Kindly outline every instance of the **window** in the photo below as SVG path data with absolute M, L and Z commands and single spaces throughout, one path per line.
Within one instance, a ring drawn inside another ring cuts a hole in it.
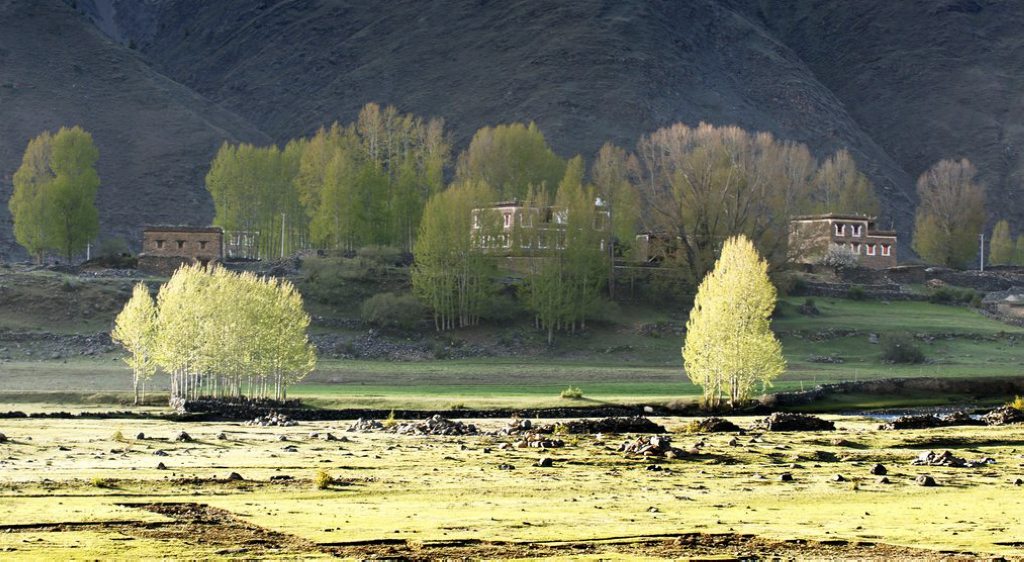
M 882 244 L 881 247 L 881 255 L 884 256 L 890 256 L 891 254 L 891 245 L 889 244 Z
M 159 249 L 163 249 L 165 241 L 163 240 L 156 240 L 156 248 Z
M 862 235 L 862 225 L 851 225 L 852 236 L 855 237 L 861 237 Z
M 504 220 L 504 227 L 507 228 L 511 225 L 511 214 L 509 213 L 505 213 L 503 214 Z
M 866 255 L 871 256 L 877 255 L 876 254 L 876 245 L 874 244 L 866 244 Z
M 853 254 L 855 254 L 859 255 L 861 252 L 861 244 L 859 243 L 851 243 L 851 250 Z
M 205 250 L 207 245 L 207 241 L 203 240 L 205 241 L 199 241 L 200 249 Z
M 839 223 L 834 224 L 835 230 L 835 235 L 838 236 L 845 236 L 845 224 Z
M 177 248 L 179 249 L 183 249 L 184 247 L 185 241 L 181 240 L 177 240 Z

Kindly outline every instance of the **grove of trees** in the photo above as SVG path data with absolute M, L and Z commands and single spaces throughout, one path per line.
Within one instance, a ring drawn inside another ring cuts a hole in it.
M 180 267 L 159 290 L 155 302 L 143 282 L 137 285 L 131 298 L 116 319 L 112 338 L 123 345 L 130 354 L 126 360 L 132 368 L 135 389 L 159 369 L 171 377 L 171 404 L 207 397 L 285 398 L 288 385 L 300 381 L 316 367 L 316 352 L 307 335 L 310 318 L 303 308 L 302 297 L 289 281 L 245 273 L 234 273 L 222 268 L 195 265 Z
M 86 245 L 98 235 L 99 221 L 95 201 L 100 182 L 95 166 L 99 155 L 90 134 L 80 127 L 76 126 L 71 128 L 63 127 L 55 134 L 45 131 L 30 141 L 24 154 L 22 163 L 13 176 L 13 192 L 9 202 L 16 241 L 40 262 L 48 252 L 57 253 L 69 260 L 76 254 L 86 249 Z
M 768 276 L 768 262 L 762 259 L 751 241 L 741 235 L 727 239 L 713 269 L 701 282 L 687 324 L 682 354 L 686 374 L 693 383 L 702 387 L 704 405 L 712 408 L 720 406 L 725 398 L 733 408 L 749 398 L 758 384 L 765 387 L 785 370 L 786 364 L 780 343 L 770 329 L 770 318 L 776 303 L 776 290 Z

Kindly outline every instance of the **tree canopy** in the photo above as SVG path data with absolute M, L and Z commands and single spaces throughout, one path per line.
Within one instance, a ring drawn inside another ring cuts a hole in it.
M 526 197 L 531 186 L 544 189 L 552 193 L 564 174 L 566 162 L 551 150 L 543 134 L 533 122 L 528 124 L 516 123 L 481 128 L 476 132 L 467 148 L 459 157 L 456 170 L 456 181 L 481 181 L 491 186 L 502 200 L 522 199 Z
M 943 160 L 934 165 L 920 176 L 917 183 L 919 202 L 915 220 L 913 248 L 925 261 L 951 267 L 962 267 L 977 256 L 978 238 L 985 221 L 985 190 L 975 179 L 977 171 L 966 158 L 959 161 Z

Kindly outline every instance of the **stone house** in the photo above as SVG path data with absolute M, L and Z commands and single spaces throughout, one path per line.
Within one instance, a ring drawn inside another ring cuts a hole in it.
M 492 253 L 511 255 L 523 255 L 535 250 L 564 249 L 568 222 L 568 210 L 557 207 L 529 207 L 516 200 L 496 203 L 488 207 L 473 209 L 471 232 L 473 244 L 476 248 Z M 595 231 L 606 233 L 610 226 L 610 214 L 604 207 L 603 202 L 598 198 L 595 203 L 597 211 L 593 227 Z M 602 236 L 600 240 L 600 247 L 603 251 L 607 246 L 607 236 Z M 487 221 L 494 221 L 494 225 L 488 225 Z
M 814 263 L 820 260 L 833 248 L 847 249 L 856 258 L 860 266 L 877 269 L 896 267 L 897 235 L 895 231 L 878 229 L 875 217 L 850 214 L 822 214 L 795 217 L 791 219 L 789 231 L 789 253 L 791 261 L 798 263 Z
M 142 251 L 139 255 L 139 269 L 156 274 L 169 274 L 183 264 L 196 262 L 206 264 L 220 262 L 224 257 L 224 239 L 223 230 L 218 227 L 154 226 L 148 226 L 143 229 Z

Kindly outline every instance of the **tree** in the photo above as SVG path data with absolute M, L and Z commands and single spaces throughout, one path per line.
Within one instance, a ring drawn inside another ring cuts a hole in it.
M 439 331 L 478 324 L 482 309 L 493 295 L 494 263 L 483 252 L 482 247 L 499 233 L 498 221 L 495 214 L 486 212 L 486 206 L 494 201 L 494 191 L 483 182 L 460 182 L 454 184 L 447 190 L 433 196 L 427 203 L 414 248 L 415 262 L 412 269 L 412 279 L 414 294 L 433 311 L 435 328 Z
M 596 191 L 602 202 L 609 224 L 604 225 L 609 235 L 607 239 L 608 269 L 608 286 L 609 296 L 614 299 L 615 278 L 614 273 L 614 262 L 616 248 L 624 255 L 630 255 L 634 243 L 640 216 L 639 197 L 630 179 L 631 170 L 635 170 L 637 166 L 635 157 L 629 156 L 625 150 L 607 142 L 600 150 L 592 167 L 591 175 Z
M 995 225 L 990 242 L 990 253 L 989 260 L 992 265 L 1008 265 L 1014 263 L 1015 253 L 1014 241 L 1011 235 L 1009 223 L 1005 220 L 1000 220 Z
M 547 189 L 550 193 L 557 185 L 564 173 L 566 162 L 554 153 L 548 145 L 543 134 L 533 122 L 527 125 L 517 123 L 480 128 L 474 135 L 468 147 L 459 157 L 456 172 L 456 181 L 482 181 L 496 190 L 499 198 L 505 200 L 522 199 L 527 195 L 530 186 Z
M 937 163 L 919 177 L 917 184 L 919 203 L 915 219 L 913 249 L 926 261 L 951 267 L 961 267 L 977 255 L 977 236 L 983 227 L 985 219 L 985 193 L 983 187 L 975 181 L 976 169 L 967 159 L 958 161 L 944 160 Z
M 682 353 L 685 371 L 690 380 L 703 388 L 704 404 L 716 408 L 726 395 L 733 408 L 750 397 L 756 382 L 766 386 L 786 369 L 780 343 L 771 331 L 769 321 L 776 302 L 776 290 L 767 276 L 768 263 L 762 259 L 752 243 L 744 235 L 727 239 L 713 270 L 701 281 L 688 321 Z
M 95 169 L 98 153 L 90 134 L 78 126 L 70 128 L 63 127 L 54 135 L 44 132 L 29 143 L 21 166 L 14 176 L 14 189 L 9 204 L 14 222 L 15 235 L 20 244 L 40 260 L 46 251 L 58 251 L 69 261 L 98 234 L 99 224 L 95 200 L 99 186 L 99 178 Z
M 1017 237 L 1015 248 L 1015 258 L 1014 265 L 1024 266 L 1024 234 L 1022 234 Z
M 855 162 L 847 150 L 842 149 L 824 161 L 818 169 L 815 178 L 815 195 L 817 212 L 866 215 L 876 215 L 881 205 L 868 178 L 857 169 Z
M 115 319 L 115 327 L 111 334 L 112 340 L 122 345 L 130 354 L 124 360 L 132 370 L 133 376 L 134 404 L 140 404 L 140 384 L 143 389 L 143 402 L 145 393 L 145 382 L 152 377 L 156 370 L 156 364 L 153 356 L 156 331 L 156 309 L 148 288 L 142 281 L 134 286 L 132 296 Z
M 749 133 L 737 127 L 716 127 L 702 122 L 696 129 L 678 123 L 641 138 L 637 147 L 639 191 L 646 210 L 645 219 L 647 229 L 678 246 L 676 258 L 692 282 L 697 283 L 711 267 L 721 245 L 728 237 L 741 234 L 752 240 L 772 265 L 782 264 L 787 256 L 789 217 L 810 210 L 815 163 L 805 145 L 778 142 L 768 133 Z

